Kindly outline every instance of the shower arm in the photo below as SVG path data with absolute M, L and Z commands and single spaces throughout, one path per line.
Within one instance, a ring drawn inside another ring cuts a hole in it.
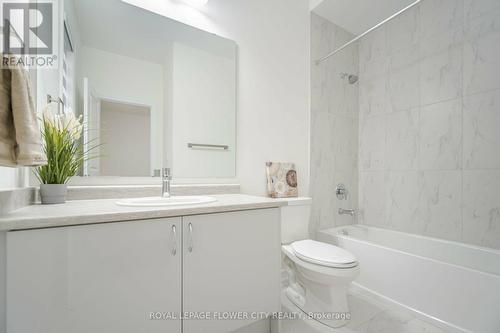
M 332 56 L 341 51 L 350 45 L 354 43 L 369 33 L 378 28 L 382 25 L 390 21 L 404 12 L 409 9 L 421 2 L 421 0 L 417 0 L 411 4 L 394 14 L 376 25 L 359 35 L 350 41 L 346 43 L 341 46 L 320 59 L 316 60 L 316 65 L 320 64 Z

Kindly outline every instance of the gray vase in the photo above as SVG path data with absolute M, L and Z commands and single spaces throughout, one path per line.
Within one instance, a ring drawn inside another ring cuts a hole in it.
M 41 204 L 60 204 L 66 202 L 67 188 L 67 184 L 41 184 L 40 186 Z

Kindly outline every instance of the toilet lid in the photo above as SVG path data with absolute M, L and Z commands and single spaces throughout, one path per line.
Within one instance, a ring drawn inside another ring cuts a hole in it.
M 304 261 L 329 267 L 344 268 L 349 268 L 357 265 L 357 259 L 349 252 L 336 246 L 312 240 L 303 240 L 292 243 L 291 246 L 296 256 Z

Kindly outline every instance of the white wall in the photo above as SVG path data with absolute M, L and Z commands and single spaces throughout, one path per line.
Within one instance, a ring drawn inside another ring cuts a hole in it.
M 158 170 L 161 166 L 162 150 L 162 128 L 164 101 L 163 103 L 164 85 L 163 65 L 156 64 L 84 46 L 81 49 L 81 76 L 89 78 L 89 84 L 98 97 L 104 98 L 110 100 L 125 102 L 132 104 L 137 104 L 151 107 L 151 159 L 151 167 Z
M 17 174 L 16 169 L 12 168 L 2 167 L 0 167 L 0 190 L 2 189 L 6 189 L 13 188 L 17 186 Z
M 161 1 L 151 0 L 126 0 L 129 2 L 177 20 L 233 40 L 238 44 L 237 121 L 237 176 L 244 193 L 265 194 L 265 162 L 270 160 L 296 162 L 299 174 L 299 193 L 307 196 L 309 183 L 309 7 L 308 0 L 212 0 L 203 8 L 198 10 L 170 0 Z
M 173 92 L 173 128 L 171 134 L 173 145 L 173 176 L 183 178 L 235 178 L 235 109 L 236 105 L 235 92 L 235 66 L 234 54 L 225 56 L 219 55 L 174 42 L 173 51 L 173 74 L 172 78 Z M 189 149 L 187 143 L 223 145 L 229 145 L 229 150 L 201 149 Z
M 149 108 L 135 106 L 118 103 L 103 102 L 101 105 L 100 122 L 100 140 L 107 143 L 100 148 L 101 157 L 99 159 L 100 163 L 99 174 L 102 176 L 112 176 L 143 177 L 150 174 L 150 159 L 151 117 Z

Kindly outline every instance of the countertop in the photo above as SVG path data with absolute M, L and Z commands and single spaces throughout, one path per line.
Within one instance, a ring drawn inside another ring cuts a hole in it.
M 6 231 L 78 225 L 100 223 L 150 219 L 204 214 L 256 209 L 275 208 L 288 205 L 288 200 L 237 194 L 226 194 L 222 195 L 213 195 L 218 201 L 206 204 L 169 207 L 125 207 L 116 205 L 117 199 L 83 200 L 68 201 L 67 203 L 58 205 L 32 205 L 14 211 L 0 217 L 0 231 Z M 305 197 L 304 200 L 311 200 Z M 299 199 L 291 199 L 295 201 Z

